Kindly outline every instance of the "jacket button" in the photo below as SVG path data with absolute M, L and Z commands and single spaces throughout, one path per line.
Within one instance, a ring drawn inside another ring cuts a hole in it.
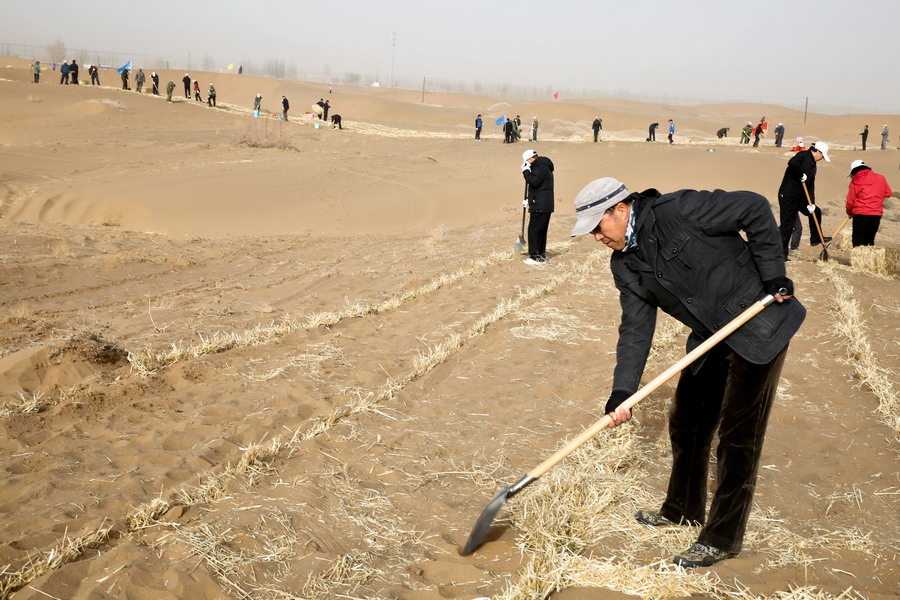
M 687 304 L 691 304 L 692 302 L 692 298 L 687 298 L 686 301 Z
M 713 330 L 716 331 L 719 329 L 719 326 L 717 325 L 713 327 Z
M 660 272 L 656 275 L 661 279 L 663 277 L 663 273 L 661 272 Z
M 677 254 L 677 250 L 678 249 L 674 248 L 671 250 L 673 254 Z

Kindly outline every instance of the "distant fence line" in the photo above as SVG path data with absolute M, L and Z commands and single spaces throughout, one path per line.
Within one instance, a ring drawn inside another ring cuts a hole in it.
M 48 50 L 52 44 L 42 46 L 36 45 L 0 42 L 0 53 L 12 57 L 40 60 L 44 63 L 75 59 L 81 64 L 95 64 L 102 68 L 118 68 L 131 60 L 135 68 L 217 72 L 235 72 L 241 67 L 244 74 L 283 79 L 355 86 L 381 85 L 382 74 L 313 72 L 299 70 L 295 64 L 277 58 L 259 62 L 246 60 L 233 63 L 233 69 L 228 71 L 226 64 L 205 55 L 198 60 L 189 55 L 184 60 L 134 53 L 66 48 L 64 57 L 51 57 Z M 776 105 L 803 112 L 806 108 L 807 98 L 789 97 L 689 96 L 676 94 L 631 92 L 626 90 L 608 90 L 512 84 L 505 82 L 460 81 L 442 78 L 394 77 L 394 88 L 428 92 L 459 93 L 510 98 L 532 101 L 552 101 L 555 93 L 559 93 L 559 101 L 602 99 L 613 99 L 681 107 L 705 104 L 720 104 L 743 103 Z M 900 114 L 900 106 L 876 104 L 819 101 L 809 98 L 808 112 L 823 114 Z

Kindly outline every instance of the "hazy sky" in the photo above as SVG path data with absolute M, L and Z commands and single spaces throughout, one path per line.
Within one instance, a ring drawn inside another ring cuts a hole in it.
M 808 96 L 812 109 L 817 102 L 840 103 L 862 112 L 873 107 L 900 110 L 900 0 L 756 0 L 744 2 L 717 0 L 534 1 L 335 0 L 318 2 L 291 0 L 166 0 L 132 1 L 4 0 L 0 20 L 0 43 L 44 45 L 59 38 L 70 48 L 161 57 L 184 66 L 189 53 L 196 68 L 207 54 L 223 66 L 229 62 L 282 60 L 307 73 L 332 73 L 337 82 L 345 72 L 376 76 L 387 85 L 392 69 L 396 80 L 442 79 L 569 89 L 588 89 L 676 96 L 704 96 L 714 100 L 771 101 L 795 106 Z

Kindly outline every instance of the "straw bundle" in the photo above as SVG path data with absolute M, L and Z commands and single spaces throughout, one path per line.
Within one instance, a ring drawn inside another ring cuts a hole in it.
M 897 276 L 900 271 L 900 250 L 893 248 L 889 248 L 869 246 L 861 246 L 851 249 L 851 267 L 858 270 L 878 275 L 893 277 Z

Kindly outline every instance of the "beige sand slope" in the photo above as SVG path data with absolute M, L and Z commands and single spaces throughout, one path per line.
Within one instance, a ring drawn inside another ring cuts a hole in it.
M 574 194 L 590 179 L 612 174 L 636 189 L 718 188 L 755 190 L 773 200 L 789 153 L 772 147 L 771 134 L 758 149 L 714 139 L 716 129 L 766 117 L 786 124 L 788 136 L 831 141 L 835 162 L 820 168 L 817 189 L 829 232 L 841 221 L 848 162 L 862 156 L 897 188 L 896 151 L 854 151 L 862 125 L 900 131 L 899 117 L 804 115 L 774 106 L 668 107 L 609 101 L 525 104 L 502 99 L 390 90 L 337 87 L 329 98 L 346 129 L 315 128 L 298 107 L 289 124 L 276 119 L 282 94 L 302 108 L 327 95 L 326 86 L 198 72 L 202 89 L 215 82 L 220 107 L 117 90 L 107 72 L 101 88 L 30 84 L 26 61 L 3 58 L 0 74 L 0 334 L 0 458 L 6 476 L 0 494 L 0 598 L 44 598 L 534 598 L 713 597 L 894 599 L 900 586 L 896 404 L 900 302 L 897 281 L 850 269 L 848 252 L 834 248 L 826 265 L 807 244 L 788 268 L 811 315 L 792 345 L 769 437 L 745 552 L 707 572 L 685 573 L 660 562 L 688 543 L 694 532 L 646 532 L 631 519 L 634 511 L 660 502 L 667 472 L 665 413 L 670 386 L 651 396 L 628 427 L 603 435 L 509 505 L 483 549 L 465 559 L 457 553 L 477 515 L 500 486 L 512 482 L 597 417 L 611 378 L 618 312 L 604 248 L 588 239 L 569 239 Z M 535 146 L 556 163 L 558 208 L 550 225 L 551 262 L 530 270 L 511 252 L 521 220 L 521 143 L 505 146 L 493 121 L 501 114 L 540 118 L 542 140 Z M 647 379 L 678 359 L 686 333 L 663 319 Z M 644 143 L 646 124 L 672 118 L 678 123 L 677 145 Z M 900 247 L 896 203 L 887 211 L 878 242 Z M 471 122 L 479 111 L 488 123 L 484 142 L 473 142 Z M 604 118 L 604 142 L 586 142 L 596 115 Z M 263 94 L 264 116 L 254 120 L 250 110 L 255 93 Z M 162 72 L 163 83 L 185 74 Z

